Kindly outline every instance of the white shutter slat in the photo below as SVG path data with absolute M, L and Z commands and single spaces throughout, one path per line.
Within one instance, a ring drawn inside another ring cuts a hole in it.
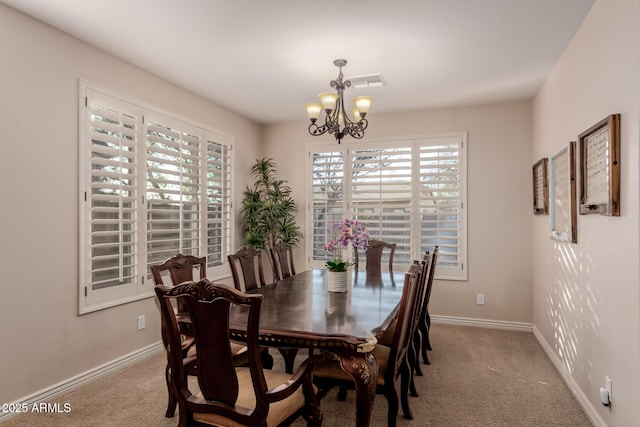
M 91 192 L 86 208 L 85 217 L 88 242 L 89 264 L 83 268 L 83 280 L 91 291 L 134 283 L 136 269 L 134 258 L 131 254 L 137 252 L 136 229 L 134 220 L 138 207 L 138 200 L 135 187 L 137 169 L 136 158 L 137 130 L 141 121 L 138 115 L 123 112 L 130 107 L 120 101 L 98 97 L 90 93 L 88 97 L 87 119 L 88 125 L 88 177 L 87 187 Z
M 382 147 L 370 150 L 353 150 L 352 155 L 351 197 L 353 214 L 359 220 L 366 224 L 372 239 L 381 240 L 397 244 L 393 263 L 409 264 L 411 260 L 410 234 L 412 189 L 412 146 L 397 146 L 395 147 Z M 387 263 L 388 252 L 383 252 L 383 266 Z
M 423 245 L 430 247 L 437 244 L 440 249 L 438 264 L 441 268 L 453 268 L 459 271 L 461 267 L 460 263 L 459 248 L 462 230 L 460 206 L 460 187 L 459 183 L 460 165 L 460 144 L 448 144 L 444 145 L 420 146 L 420 177 L 421 181 L 420 196 L 421 221 L 420 226 Z
M 202 187 L 200 183 L 201 169 L 201 137 L 191 133 L 191 129 L 179 122 L 157 116 L 147 123 L 147 264 L 163 261 L 166 257 L 175 255 L 176 251 L 186 254 L 199 255 L 201 224 L 199 220 L 201 208 L 199 203 Z M 196 233 L 195 244 L 189 235 L 193 229 Z M 195 216 L 195 222 L 186 221 L 186 216 Z
M 334 238 L 333 225 L 344 218 L 344 209 L 345 151 L 340 151 L 312 153 L 312 192 L 311 213 L 314 226 L 311 244 L 311 259 L 323 262 L 327 260 L 327 255 L 323 249 L 323 245 Z
M 206 138 L 207 159 L 206 164 L 206 180 L 205 185 L 207 194 L 206 207 L 206 219 L 207 223 L 206 232 L 207 261 L 209 267 L 222 266 L 226 261 L 226 257 L 230 253 L 231 211 L 229 202 L 231 193 L 230 178 L 230 170 L 231 158 L 229 146 L 216 142 L 218 135 L 211 135 Z

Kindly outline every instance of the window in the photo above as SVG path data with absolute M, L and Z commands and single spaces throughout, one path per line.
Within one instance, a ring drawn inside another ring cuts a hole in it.
M 397 244 L 393 263 L 406 266 L 436 245 L 440 247 L 437 275 L 439 279 L 466 280 L 466 217 L 464 208 L 466 200 L 465 132 L 402 140 L 352 143 L 347 146 L 311 145 L 309 154 L 310 192 L 310 229 L 307 234 L 313 237 L 307 241 L 310 265 L 321 266 L 328 258 L 323 249 L 323 244 L 333 238 L 333 223 L 345 217 L 351 217 L 365 224 L 372 238 Z
M 231 213 L 231 137 L 186 123 L 91 88 L 81 82 L 80 131 L 80 314 L 154 295 L 153 284 L 148 268 L 178 253 L 207 256 L 208 278 L 226 274 L 225 260 L 230 247 Z

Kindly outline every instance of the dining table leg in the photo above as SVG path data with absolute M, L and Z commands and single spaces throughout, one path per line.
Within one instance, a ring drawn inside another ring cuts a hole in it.
M 377 360 L 371 352 L 339 355 L 340 363 L 343 370 L 352 377 L 355 384 L 356 398 L 356 427 L 369 427 L 376 391 L 378 372 L 378 365 Z

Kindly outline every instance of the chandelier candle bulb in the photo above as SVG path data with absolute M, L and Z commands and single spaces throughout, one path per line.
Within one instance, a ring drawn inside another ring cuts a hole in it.
M 359 96 L 355 98 L 354 99 L 354 103 L 357 109 L 360 113 L 363 119 L 368 113 L 372 102 L 372 98 L 368 96 Z
M 305 105 L 309 119 L 314 123 L 318 118 L 322 110 L 322 105 L 318 103 L 310 103 Z
M 337 98 L 338 100 L 338 95 L 333 93 L 323 93 L 318 96 L 326 114 L 330 114 L 335 108 Z

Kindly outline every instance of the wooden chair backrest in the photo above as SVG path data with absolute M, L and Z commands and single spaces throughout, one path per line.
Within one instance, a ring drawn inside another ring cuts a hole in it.
M 162 316 L 166 323 L 168 332 L 172 382 L 181 410 L 185 405 L 195 412 L 205 412 L 214 413 L 231 419 L 242 425 L 259 425 L 261 420 L 266 419 L 268 406 L 266 399 L 267 386 L 263 371 L 258 340 L 259 315 L 263 297 L 259 295 L 248 295 L 227 286 L 214 284 L 205 279 L 199 282 L 187 282 L 175 287 L 157 286 L 155 290 L 160 302 Z M 246 337 L 249 368 L 256 400 L 255 410 L 235 406 L 239 393 L 239 383 L 230 346 L 229 314 L 234 306 L 242 307 L 247 310 Z M 175 298 L 184 299 L 192 320 L 196 347 L 196 369 L 198 380 L 198 386 L 204 400 L 196 399 L 192 393 L 185 375 L 183 358 L 180 349 L 180 337 L 171 302 Z
M 405 276 L 402 295 L 399 308 L 394 335 L 392 341 L 388 364 L 385 374 L 385 382 L 395 380 L 399 374 L 399 370 L 403 360 L 406 356 L 412 337 L 411 333 L 414 327 L 415 312 L 417 308 L 418 298 L 422 290 L 421 288 L 420 269 L 418 265 L 412 264 Z
M 393 271 L 393 260 L 396 247 L 396 243 L 390 243 L 379 240 L 370 240 L 365 253 L 366 258 L 366 271 L 382 271 L 382 263 L 383 253 L 385 248 L 389 249 L 388 260 L 388 271 Z M 356 248 L 354 252 L 354 259 L 355 269 L 359 268 L 359 252 Z
M 174 257 L 167 259 L 163 264 L 150 266 L 150 268 L 155 285 L 164 285 L 162 274 L 163 271 L 168 271 L 173 285 L 177 285 L 183 282 L 194 280 L 193 268 L 199 269 L 199 278 L 202 279 L 206 277 L 206 257 L 197 257 L 190 255 L 184 255 L 179 253 Z
M 155 285 L 165 285 L 161 272 L 167 271 L 171 280 L 171 285 L 175 286 L 181 283 L 194 280 L 194 269 L 199 269 L 199 280 L 206 278 L 206 257 L 198 257 L 191 255 L 185 255 L 178 253 L 177 255 L 168 259 L 163 263 L 159 265 L 151 265 L 150 269 Z M 186 316 L 186 309 L 182 300 L 178 299 L 176 303 L 179 315 Z M 182 331 L 186 333 L 188 328 L 186 330 L 184 325 L 182 325 Z
M 293 259 L 293 250 L 291 245 L 284 243 L 279 243 L 270 249 L 271 257 L 273 265 L 274 279 L 278 281 L 296 274 Z
M 411 336 L 415 334 L 422 317 L 424 313 L 426 301 L 427 285 L 428 276 L 431 269 L 431 258 L 429 255 L 429 251 L 426 251 L 422 261 L 414 260 L 414 264 L 419 270 L 420 274 L 419 293 L 416 297 L 416 307 L 414 311 L 412 319 L 413 323 L 412 325 Z
M 428 276 L 426 279 L 426 291 L 425 300 L 423 305 L 426 311 L 429 303 L 432 287 L 433 282 L 435 273 L 435 270 L 439 253 L 439 246 L 435 246 L 434 250 L 431 256 L 430 265 Z
M 228 259 L 234 283 L 234 287 L 240 291 L 249 291 L 266 285 L 265 281 L 262 262 L 262 255 L 261 251 L 256 250 L 249 248 L 242 248 L 234 254 L 228 255 Z M 241 279 L 240 272 L 243 274 Z

